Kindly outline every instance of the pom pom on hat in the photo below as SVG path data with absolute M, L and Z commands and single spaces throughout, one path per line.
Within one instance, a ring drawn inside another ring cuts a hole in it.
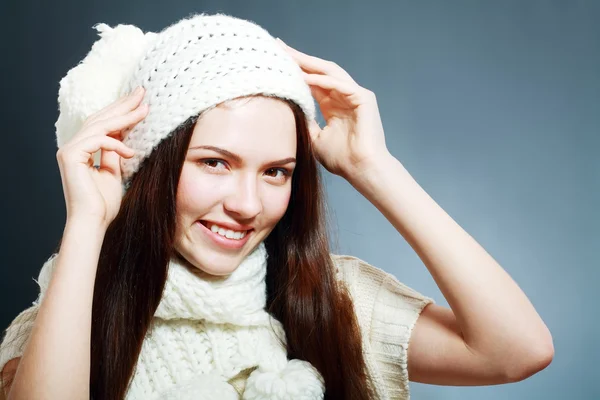
M 57 145 L 59 148 L 71 139 L 81 128 L 86 118 L 110 104 L 123 95 L 131 75 L 146 51 L 148 44 L 157 34 L 149 32 L 145 34 L 138 28 L 132 25 L 119 25 L 113 28 L 103 23 L 94 25 L 100 37 L 93 45 L 87 56 L 74 67 L 61 79 L 58 97 L 59 109 L 59 117 L 55 124 Z

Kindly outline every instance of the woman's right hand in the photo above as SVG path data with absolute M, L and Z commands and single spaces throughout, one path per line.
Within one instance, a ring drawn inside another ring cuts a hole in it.
M 145 89 L 141 88 L 119 99 L 86 119 L 81 129 L 66 143 L 58 149 L 56 155 L 59 166 L 67 210 L 67 220 L 82 219 L 91 220 L 107 227 L 115 218 L 121 205 L 122 191 L 120 157 L 131 158 L 134 154 L 134 150 L 126 146 L 122 141 L 122 130 L 134 125 L 147 116 L 148 105 L 140 105 Z M 93 153 L 102 150 L 99 168 L 94 167 Z

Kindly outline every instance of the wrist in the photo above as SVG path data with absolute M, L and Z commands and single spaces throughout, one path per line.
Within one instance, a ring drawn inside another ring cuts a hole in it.
M 370 192 L 377 189 L 381 185 L 385 186 L 387 183 L 385 182 L 386 176 L 393 172 L 399 168 L 403 168 L 399 161 L 394 156 L 387 152 L 386 154 L 376 159 L 369 160 L 351 168 L 345 172 L 344 177 L 347 181 L 361 193 L 366 191 Z
M 78 235 L 93 236 L 103 238 L 108 226 L 105 222 L 99 219 L 94 218 L 90 217 L 72 217 L 67 219 L 64 230 L 64 235 L 70 235 L 68 234 Z

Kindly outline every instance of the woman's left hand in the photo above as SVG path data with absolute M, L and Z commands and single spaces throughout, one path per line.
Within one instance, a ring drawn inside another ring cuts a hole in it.
M 309 129 L 315 154 L 319 162 L 330 172 L 348 179 L 374 166 L 377 161 L 390 155 L 385 143 L 384 133 L 375 94 L 371 91 L 358 85 L 346 71 L 333 62 L 305 54 L 288 46 L 278 38 L 279 42 L 301 67 L 306 83 L 310 86 L 313 97 L 317 100 L 327 125 L 321 129 L 316 121 L 312 120 Z

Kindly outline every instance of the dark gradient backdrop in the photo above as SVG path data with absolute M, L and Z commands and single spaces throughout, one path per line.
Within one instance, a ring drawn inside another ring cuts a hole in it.
M 257 22 L 296 48 L 339 63 L 361 84 L 377 94 L 389 148 L 433 198 L 505 268 L 529 296 L 552 331 L 556 354 L 550 367 L 524 382 L 496 387 L 464 388 L 412 384 L 413 399 L 600 399 L 599 302 L 600 237 L 598 228 L 600 197 L 599 129 L 600 115 L 600 1 L 209 1 L 2 1 L 1 6 L 2 138 L 2 251 L 4 258 L 0 271 L 0 329 L 4 329 L 15 316 L 35 299 L 38 288 L 32 279 L 56 245 L 65 222 L 64 200 L 55 155 L 54 123 L 57 117 L 58 80 L 84 56 L 97 38 L 94 23 L 131 23 L 154 32 L 193 12 L 225 12 Z M 336 252 L 355 255 L 396 275 L 403 282 L 447 305 L 439 290 L 416 254 L 379 212 L 341 178 L 327 174 L 327 189 L 336 225 L 332 242 Z

